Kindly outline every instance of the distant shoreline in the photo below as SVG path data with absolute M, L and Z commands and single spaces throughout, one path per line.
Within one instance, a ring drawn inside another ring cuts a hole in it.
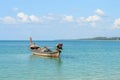
M 93 37 L 95 38 L 91 38 L 79 39 L 77 40 L 120 40 L 120 37 Z
M 81 40 L 94 41 L 120 41 L 120 37 L 96 37 L 92 38 L 88 38 L 74 39 L 62 39 L 48 40 L 33 40 L 36 41 L 77 41 Z M 1 41 L 30 41 L 28 40 L 0 40 Z

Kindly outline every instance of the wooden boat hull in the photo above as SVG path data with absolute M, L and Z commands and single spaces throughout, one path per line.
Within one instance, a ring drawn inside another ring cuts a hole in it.
M 60 55 L 60 53 L 56 51 L 57 52 L 42 52 L 36 51 L 32 51 L 33 55 L 43 56 L 48 57 L 59 57 Z

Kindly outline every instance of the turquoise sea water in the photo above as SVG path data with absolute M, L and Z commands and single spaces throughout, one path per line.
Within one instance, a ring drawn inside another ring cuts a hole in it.
M 41 46 L 47 46 L 52 49 L 56 48 L 54 47 L 58 42 L 62 42 L 64 44 L 63 51 L 61 54 L 60 58 L 51 58 L 36 56 L 32 55 L 32 54 L 29 50 L 29 41 L 0 41 L 0 80 L 120 80 L 120 41 L 35 41 L 35 43 Z

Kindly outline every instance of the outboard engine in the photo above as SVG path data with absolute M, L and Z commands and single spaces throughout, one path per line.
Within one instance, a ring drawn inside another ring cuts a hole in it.
M 64 48 L 62 48 L 63 44 L 61 43 L 60 43 L 56 45 L 56 50 L 60 52 L 62 52 L 60 51 Z

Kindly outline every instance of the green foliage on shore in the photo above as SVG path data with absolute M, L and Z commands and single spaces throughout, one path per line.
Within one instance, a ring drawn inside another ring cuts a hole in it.
M 82 39 L 82 40 L 120 40 L 120 37 L 94 37 L 94 38 L 85 38 L 85 39 Z M 81 40 L 81 39 L 80 40 Z

